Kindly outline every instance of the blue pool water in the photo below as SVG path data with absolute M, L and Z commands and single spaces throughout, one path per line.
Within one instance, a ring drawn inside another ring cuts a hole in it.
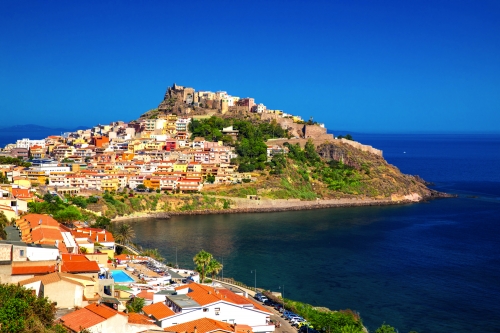
M 133 279 L 127 274 L 123 271 L 119 270 L 111 270 L 114 281 L 120 283 L 134 282 L 134 279 Z

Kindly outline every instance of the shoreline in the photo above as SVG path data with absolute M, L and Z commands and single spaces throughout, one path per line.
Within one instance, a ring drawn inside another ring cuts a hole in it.
M 301 201 L 298 199 L 280 199 L 272 200 L 270 199 L 258 201 L 241 198 L 229 198 L 237 203 L 236 208 L 210 210 L 210 209 L 201 210 L 183 211 L 147 212 L 138 212 L 131 215 L 115 217 L 111 222 L 120 222 L 130 220 L 139 220 L 151 218 L 159 218 L 168 219 L 173 216 L 190 215 L 234 214 L 255 213 L 265 213 L 289 211 L 296 211 L 335 208 L 382 206 L 402 205 L 423 202 L 433 198 L 429 197 L 418 200 L 413 200 L 369 199 L 332 199 L 313 201 Z

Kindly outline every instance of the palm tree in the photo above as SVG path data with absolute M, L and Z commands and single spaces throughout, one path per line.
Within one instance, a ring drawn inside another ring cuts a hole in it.
M 223 265 L 216 260 L 214 259 L 212 259 L 209 263 L 207 269 L 207 273 L 212 275 L 212 279 L 214 279 L 216 274 L 217 275 L 220 272 L 223 267 Z
M 126 245 L 132 242 L 132 241 L 135 237 L 135 233 L 131 225 L 124 223 L 117 228 L 116 233 L 114 236 L 116 242 L 122 244 L 122 245 Z
M 196 254 L 193 258 L 193 260 L 196 265 L 196 266 L 195 270 L 200 273 L 200 283 L 203 283 L 205 279 L 207 273 L 207 269 L 209 264 L 213 257 L 212 254 L 209 253 L 203 250 L 200 251 L 200 252 Z
M 131 313 L 141 313 L 142 311 L 142 309 L 145 305 L 145 300 L 142 298 L 138 297 L 134 297 L 129 301 L 127 302 L 126 307 L 128 312 Z

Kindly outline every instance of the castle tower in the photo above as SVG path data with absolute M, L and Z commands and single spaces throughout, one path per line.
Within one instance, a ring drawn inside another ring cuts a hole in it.
M 221 102 L 221 113 L 224 114 L 228 111 L 228 101 L 227 99 L 223 99 Z

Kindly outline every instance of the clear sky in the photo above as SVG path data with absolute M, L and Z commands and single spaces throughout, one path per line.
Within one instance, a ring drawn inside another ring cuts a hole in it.
M 175 82 L 201 90 L 223 90 L 234 96 L 255 98 L 258 103 L 325 123 L 329 129 L 372 132 L 439 131 L 500 131 L 500 1 L 475 0 L 341 1 L 105 1 L 33 1 L 3 0 L 0 5 L 0 126 L 32 123 L 49 126 L 87 126 L 119 120 L 129 121 L 160 104 L 167 87 Z

